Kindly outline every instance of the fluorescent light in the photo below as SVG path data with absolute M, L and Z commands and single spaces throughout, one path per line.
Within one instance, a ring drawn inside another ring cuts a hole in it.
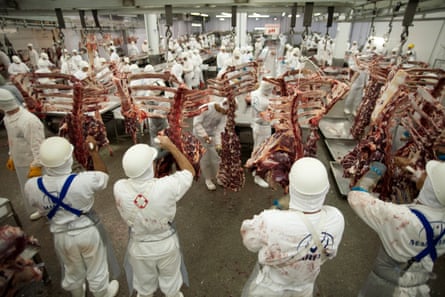
M 201 14 L 202 17 L 208 17 L 208 14 Z
M 191 26 L 194 27 L 200 27 L 203 25 L 199 23 L 192 23 Z
M 217 18 L 231 18 L 231 15 L 216 15 Z
M 268 18 L 271 16 L 267 15 L 263 15 L 255 13 L 251 15 L 248 15 L 248 18 Z
M 198 12 L 192 12 L 190 14 L 195 16 L 199 16 L 202 15 Z
M 254 30 L 259 31 L 263 31 L 266 29 L 263 27 L 255 27 Z
M 223 12 L 222 11 L 221 15 L 230 16 L 231 18 L 232 14 L 231 13 Z
M 282 12 L 282 15 L 281 15 L 283 18 L 286 14 L 286 12 Z
M 316 16 L 320 16 L 322 14 L 320 13 L 315 13 L 312 15 Z
M 224 21 L 226 19 L 222 18 L 219 18 L 220 21 Z
M 297 13 L 296 18 L 299 18 L 301 16 L 298 14 Z M 293 16 L 290 14 L 287 16 L 290 18 Z

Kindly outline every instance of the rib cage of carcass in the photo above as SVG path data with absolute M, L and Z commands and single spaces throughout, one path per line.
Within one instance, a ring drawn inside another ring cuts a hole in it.
M 371 124 L 368 133 L 357 145 L 353 150 L 344 157 L 341 163 L 344 169 L 344 177 L 351 177 L 350 186 L 354 185 L 369 169 L 369 164 L 373 161 L 383 162 L 387 167 L 387 172 L 375 190 L 383 200 L 388 200 L 398 203 L 410 203 L 418 195 L 418 191 L 409 170 L 424 169 L 427 161 L 436 158 L 433 151 L 433 144 L 444 140 L 441 135 L 445 127 L 445 110 L 440 101 L 443 96 L 445 81 L 445 71 L 433 69 L 412 69 L 410 70 L 399 70 L 391 81 L 385 88 L 377 103 L 371 118 Z M 401 147 L 395 147 L 397 130 L 402 128 L 406 130 L 407 140 Z M 404 166 L 397 165 L 395 160 L 404 160 Z
M 374 56 L 372 60 L 368 61 L 359 59 L 356 59 L 356 63 L 367 70 L 369 74 L 369 78 L 365 88 L 363 98 L 357 110 L 357 114 L 354 118 L 353 124 L 351 128 L 351 134 L 356 139 L 361 139 L 364 134 L 367 127 L 368 127 L 371 120 L 371 114 L 373 113 L 377 100 L 380 96 L 385 85 L 391 81 L 395 74 L 400 69 L 407 69 L 404 67 L 412 67 L 412 65 L 404 65 L 406 64 L 397 65 L 391 64 L 389 59 L 382 56 Z M 425 68 L 428 66 L 424 63 L 414 63 L 420 67 Z
M 182 128 L 187 128 L 186 119 L 196 116 L 207 109 L 205 105 L 210 99 L 208 90 L 190 90 L 183 84 L 176 88 L 165 86 L 162 84 L 155 84 L 156 81 L 168 82 L 169 85 L 178 84 L 176 78 L 168 72 L 163 73 L 144 73 L 129 75 L 128 80 L 129 92 L 131 95 L 127 101 L 130 105 L 122 107 L 124 114 L 138 117 L 135 119 L 148 118 L 167 118 L 169 127 L 163 131 L 187 158 L 193 166 L 196 172 L 196 178 L 199 178 L 200 166 L 200 160 L 205 151 L 204 147 L 193 134 Z M 155 173 L 157 177 L 162 177 L 170 173 L 175 162 L 172 156 L 168 154 L 157 161 L 156 169 Z M 172 94 L 171 98 L 160 95 L 154 95 L 158 93 Z M 130 82 L 141 81 L 141 83 L 135 85 Z
M 40 117 L 42 117 L 42 102 L 36 99 L 32 94 L 32 84 L 30 80 L 31 76 L 29 72 L 25 74 L 20 74 L 14 75 L 10 77 L 11 82 L 14 84 L 21 94 L 24 99 L 24 103 L 26 104 L 26 108 L 31 112 L 35 114 Z
M 74 155 L 76 160 L 86 169 L 92 169 L 93 164 L 88 152 L 84 145 L 84 141 L 89 134 L 94 137 L 99 147 L 108 146 L 111 154 L 105 126 L 100 115 L 99 111 L 108 100 L 107 93 L 108 91 L 100 85 L 95 85 L 93 80 L 89 87 L 86 87 L 77 79 L 73 76 L 54 72 L 52 73 L 29 73 L 20 76 L 16 76 L 13 81 L 24 97 L 28 109 L 43 118 L 49 112 L 59 113 L 65 115 L 60 124 L 59 135 L 65 137 L 74 145 Z
M 293 162 L 304 156 L 316 156 L 318 136 L 318 125 L 320 120 L 349 89 L 346 84 L 332 79 L 328 79 L 312 72 L 307 72 L 305 77 L 295 77 L 294 70 L 277 79 L 264 79 L 278 87 L 281 96 L 270 99 L 271 120 L 275 122 L 275 133 L 263 142 L 258 148 L 254 150 L 251 157 L 246 163 L 246 167 L 256 171 L 256 174 L 268 181 L 269 185 L 274 188 L 279 184 L 287 193 L 289 184 L 288 175 Z M 309 132 L 306 141 L 303 140 L 303 127 L 309 127 Z
M 357 115 L 355 116 L 353 124 L 351 128 L 351 134 L 356 139 L 360 139 L 363 135 L 370 122 L 371 115 L 374 109 L 377 99 L 379 98 L 381 89 L 390 79 L 389 75 L 394 66 L 390 64 L 387 60 L 380 56 L 376 56 L 370 63 L 365 63 L 361 61 L 357 60 L 359 64 L 367 69 L 369 74 L 369 79 L 365 88 L 363 97 L 357 110 Z
M 251 62 L 235 66 L 228 67 L 222 75 L 215 79 L 209 79 L 207 82 L 209 89 L 211 89 L 214 95 L 227 98 L 228 102 L 228 110 L 224 132 L 222 132 L 222 144 L 221 161 L 217 177 L 225 189 L 229 189 L 233 191 L 239 191 L 243 186 L 245 181 L 245 177 L 241 159 L 241 146 L 239 138 L 235 131 L 235 118 L 236 102 L 235 97 L 252 91 L 258 88 L 258 66 L 256 62 Z

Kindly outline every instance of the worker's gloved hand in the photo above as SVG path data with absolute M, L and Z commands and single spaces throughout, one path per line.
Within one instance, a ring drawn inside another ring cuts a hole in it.
M 41 167 L 35 167 L 31 166 L 28 174 L 28 178 L 37 177 L 42 175 L 42 172 Z
M 370 163 L 370 168 L 367 173 L 365 173 L 351 190 L 358 191 L 370 192 L 371 191 L 375 188 L 377 184 L 384 175 L 386 171 L 386 167 L 383 163 L 374 161 Z
M 11 171 L 15 171 L 15 168 L 14 163 L 12 159 L 13 158 L 9 158 L 6 164 L 7 169 L 9 169 Z
M 219 156 L 221 156 L 222 149 L 222 145 L 220 144 L 218 145 L 216 145 L 216 151 Z

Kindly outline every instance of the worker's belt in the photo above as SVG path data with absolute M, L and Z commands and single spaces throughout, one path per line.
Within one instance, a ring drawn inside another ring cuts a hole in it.
M 66 180 L 58 197 L 48 192 L 46 188 L 45 188 L 43 184 L 42 177 L 39 177 L 37 181 L 39 189 L 47 196 L 48 196 L 55 205 L 54 206 L 47 215 L 48 219 L 52 219 L 60 207 L 74 214 L 79 217 L 84 213 L 80 210 L 76 209 L 64 203 L 63 200 L 66 196 L 68 190 L 73 180 L 76 176 L 76 174 L 71 174 Z

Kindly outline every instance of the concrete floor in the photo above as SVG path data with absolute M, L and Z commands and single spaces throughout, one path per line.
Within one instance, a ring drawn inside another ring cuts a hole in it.
M 214 192 L 210 192 L 206 189 L 203 179 L 198 180 L 178 204 L 176 223 L 190 279 L 190 288 L 184 287 L 183 292 L 186 297 L 231 297 L 240 296 L 243 287 L 256 261 L 256 254 L 248 252 L 242 243 L 239 231 L 242 221 L 272 206 L 272 201 L 284 195 L 281 190 L 263 189 L 255 185 L 250 174 L 246 174 L 246 184 L 239 193 L 226 192 L 220 187 Z M 331 185 L 326 202 L 340 209 L 344 215 L 346 224 L 344 235 L 337 257 L 323 266 L 317 282 L 321 297 L 351 297 L 356 296 L 372 265 L 377 252 L 379 241 L 375 233 L 369 228 L 353 213 L 344 197 L 340 195 L 335 182 L 330 173 Z M 24 214 L 16 175 L 1 165 L 0 170 L 1 183 L 0 196 L 11 200 L 24 226 L 25 231 L 39 239 L 42 247 L 40 254 L 44 261 L 52 281 L 49 285 L 37 284 L 24 290 L 21 296 L 71 296 L 60 287 L 61 276 L 60 267 L 54 252 L 52 237 L 45 218 L 32 223 Z M 114 156 L 109 156 L 106 150 L 101 151 L 110 173 L 110 182 L 108 188 L 96 196 L 95 207 L 111 237 L 119 262 L 123 262 L 127 239 L 127 228 L 117 212 L 112 193 L 112 186 L 117 179 L 124 177 L 121 162 L 122 155 L 131 144 L 130 138 L 118 141 L 110 134 Z M 441 281 L 445 275 L 445 258 L 437 260 L 435 272 L 439 278 L 431 281 L 432 297 L 445 296 L 445 289 Z M 8 150 L 5 127 L 0 127 L 0 164 L 6 164 Z M 318 148 L 318 156 L 328 168 L 332 157 L 321 139 Z M 129 296 L 124 272 L 119 279 L 121 287 L 118 296 Z M 243 152 L 244 160 L 250 156 L 249 147 L 244 147 Z M 163 296 L 158 290 L 155 297 Z M 140 141 L 147 141 L 146 134 Z

